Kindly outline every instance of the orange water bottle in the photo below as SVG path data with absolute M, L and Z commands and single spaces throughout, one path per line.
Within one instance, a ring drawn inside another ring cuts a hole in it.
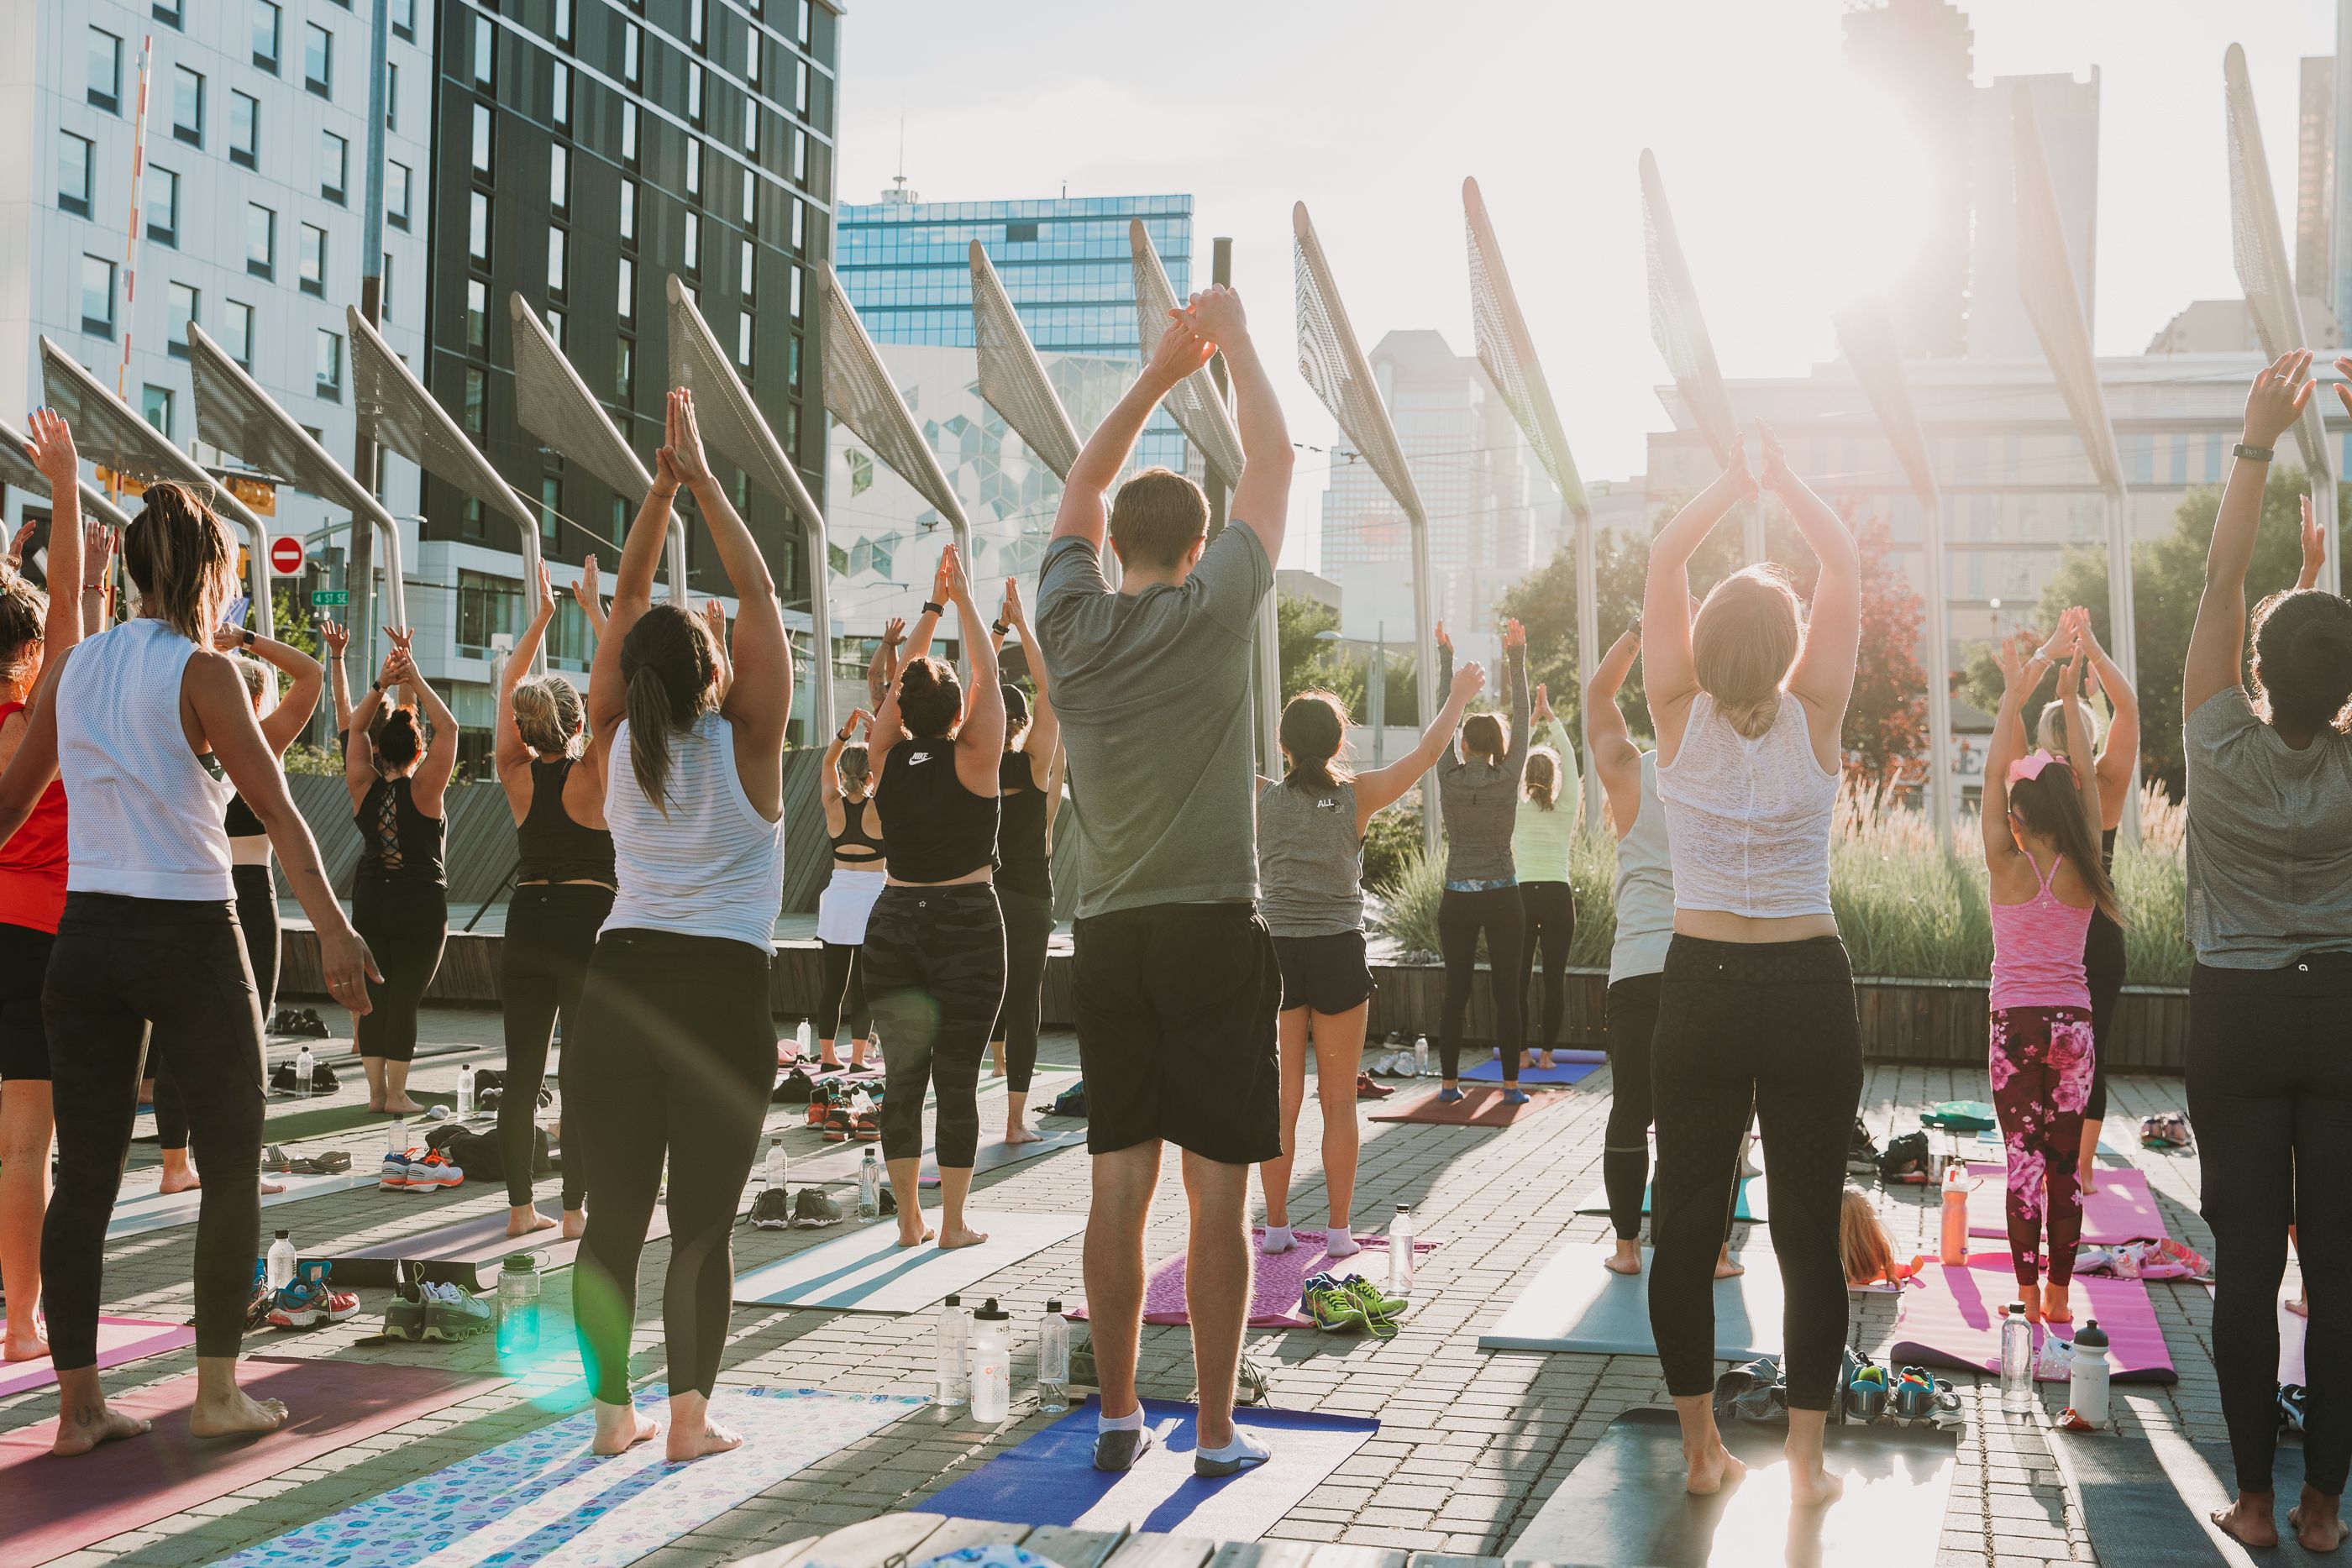
M 1939 1260 L 1946 1265 L 1963 1266 L 1967 1260 L 1969 1228 L 1968 1201 L 1969 1186 L 1964 1166 L 1956 1161 L 1946 1168 L 1942 1191 Z

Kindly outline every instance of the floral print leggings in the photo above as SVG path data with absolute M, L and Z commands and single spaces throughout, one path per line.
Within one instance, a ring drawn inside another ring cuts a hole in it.
M 2095 1057 L 2091 1013 L 2087 1008 L 2028 1006 L 1996 1009 L 1990 1015 L 1990 1082 L 2007 1155 L 2007 1228 L 2016 1278 L 2021 1285 L 2038 1285 L 2045 1267 L 2050 1284 L 2069 1284 L 2083 1221 L 2079 1166 L 2084 1113 L 2091 1092 Z M 2046 1218 L 2049 1247 L 2045 1256 L 2041 1245 Z

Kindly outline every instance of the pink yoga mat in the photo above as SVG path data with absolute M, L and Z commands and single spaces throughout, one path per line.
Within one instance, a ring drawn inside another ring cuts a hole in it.
M 148 1320 L 100 1317 L 97 1368 L 110 1368 L 145 1357 L 194 1344 L 194 1330 L 184 1325 Z M 0 1364 L 0 1397 L 54 1383 L 55 1370 L 47 1356 L 21 1362 Z
M 2016 1282 L 2009 1253 L 1972 1254 L 1966 1268 L 1930 1263 L 1919 1274 L 1924 1286 L 1901 1293 L 1889 1364 L 1914 1364 L 1987 1372 L 1999 1370 L 2001 1312 L 2015 1299 Z M 2172 1384 L 2177 1376 L 2143 1281 L 2075 1275 L 2069 1293 L 2075 1327 L 2095 1318 L 2109 1336 L 2113 1381 Z
M 1312 1322 L 1299 1308 L 1305 1281 L 1319 1272 L 1359 1273 L 1378 1282 L 1387 1280 L 1387 1237 L 1359 1234 L 1356 1239 L 1365 1250 L 1344 1259 L 1328 1259 L 1320 1230 L 1298 1230 L 1297 1245 L 1287 1252 L 1269 1256 L 1258 1249 L 1264 1235 L 1262 1228 L 1252 1228 L 1255 1273 L 1250 1327 L 1304 1327 Z M 1150 1324 L 1181 1325 L 1190 1323 L 1186 1302 L 1186 1259 L 1181 1253 L 1155 1268 L 1147 1281 L 1143 1322 Z M 1434 1249 L 1440 1243 L 1417 1239 L 1414 1245 L 1416 1260 Z M 1084 1318 L 1083 1307 L 1069 1316 Z
M 49 1453 L 57 1431 L 54 1420 L 0 1434 L 0 1519 L 7 1520 L 5 1561 L 27 1568 L 201 1504 L 493 1386 L 493 1380 L 465 1376 L 436 1367 L 247 1356 L 241 1369 L 241 1384 L 254 1397 L 283 1399 L 292 1415 L 287 1427 L 252 1439 L 195 1439 L 187 1433 L 186 1413 L 196 1385 L 194 1374 L 109 1399 L 113 1408 L 153 1421 L 152 1431 L 68 1459 Z
M 2137 1239 L 2167 1238 L 2168 1233 L 2144 1172 L 2135 1169 L 2101 1169 L 2097 1174 L 2097 1189 L 2084 1199 L 2082 1243 L 2105 1245 Z M 2004 1240 L 2008 1235 L 2005 1211 L 2006 1166 L 1969 1161 L 1968 1174 L 1978 1182 L 1969 1197 L 1969 1236 Z

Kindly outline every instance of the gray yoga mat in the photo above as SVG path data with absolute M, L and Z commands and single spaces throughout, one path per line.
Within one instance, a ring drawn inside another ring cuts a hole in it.
M 1787 1562 L 1814 1568 L 1932 1568 L 1937 1557 L 1956 1459 L 1957 1434 L 1889 1426 L 1832 1426 L 1826 1434 L 1826 1466 L 1844 1478 L 1843 1496 L 1832 1506 L 1795 1509 L 1789 1497 L 1782 1448 L 1786 1430 L 1735 1422 L 1723 1429 L 1726 1446 L 1749 1468 L 1745 1479 L 1709 1498 L 1686 1494 L 1678 1425 L 1671 1410 L 1642 1409 L 1621 1414 L 1503 1555 L 1507 1559 L 1592 1568 L 1696 1568 Z M 2128 1558 L 2136 1566 L 2147 1561 L 2135 1546 Z
M 2273 1471 L 2280 1545 L 2257 1552 L 2227 1542 L 2207 1515 L 2230 1504 L 2235 1494 L 2234 1468 L 2226 1444 L 2191 1444 L 2164 1433 L 2151 1437 L 2053 1432 L 2049 1445 L 2093 1542 L 2124 1542 L 2122 1559 L 2137 1568 L 2206 1568 L 2220 1563 L 2303 1564 L 2331 1561 L 2305 1552 L 2294 1540 L 2285 1517 L 2303 1484 L 2303 1454 L 2299 1445 L 2284 1441 L 2278 1448 Z
M 1732 1216 L 1735 1221 L 1759 1222 L 1769 1220 L 1768 1189 L 1763 1176 L 1740 1179 Z M 1609 1215 L 1612 1211 L 1605 1187 L 1594 1189 L 1579 1200 L 1576 1212 L 1580 1215 Z M 1652 1214 L 1653 1188 L 1645 1185 L 1641 1213 Z
M 895 1221 L 877 1221 L 750 1271 L 734 1281 L 733 1298 L 738 1303 L 834 1309 L 899 1314 L 921 1311 L 1040 1251 L 1084 1232 L 1085 1216 L 971 1211 L 967 1222 L 990 1239 L 978 1246 L 943 1250 L 931 1242 L 904 1249 L 897 1245 L 898 1228 Z
M 1648 1283 L 1653 1254 L 1643 1249 L 1642 1275 L 1622 1276 L 1602 1266 L 1613 1249 L 1608 1244 L 1574 1243 L 1562 1248 L 1477 1342 L 1481 1349 L 1656 1355 L 1648 1311 Z M 1781 1352 L 1783 1301 L 1778 1260 L 1769 1249 L 1756 1249 L 1734 1257 L 1748 1267 L 1745 1275 L 1715 1282 L 1716 1356 L 1738 1362 Z

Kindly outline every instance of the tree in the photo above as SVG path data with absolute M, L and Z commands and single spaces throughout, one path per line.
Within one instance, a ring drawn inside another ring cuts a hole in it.
M 1874 785 L 1885 784 L 1902 765 L 1922 757 L 1928 748 L 1927 675 L 1916 654 L 1925 604 L 1905 574 L 1887 564 L 1891 535 L 1884 518 L 1871 517 L 1853 528 L 1861 564 L 1860 637 L 1854 685 L 1841 736 L 1849 772 Z
M 1365 688 L 1362 670 L 1357 662 L 1347 657 L 1338 643 L 1324 640 L 1324 632 L 1338 632 L 1339 612 L 1316 600 L 1298 595 L 1278 594 L 1276 605 L 1277 643 L 1283 702 L 1307 689 L 1331 691 L 1346 705 L 1351 716 L 1361 722 L 1360 706 Z

